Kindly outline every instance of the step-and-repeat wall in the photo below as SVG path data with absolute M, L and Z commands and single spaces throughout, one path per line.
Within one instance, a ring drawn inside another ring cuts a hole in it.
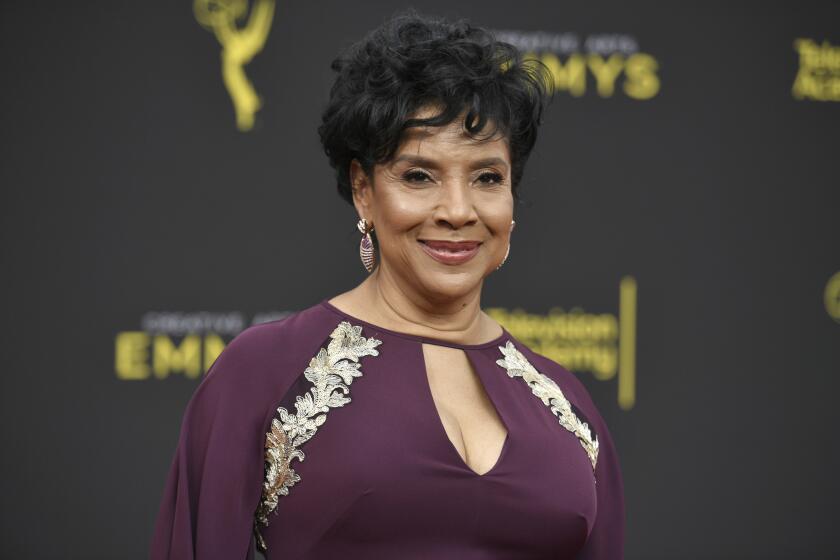
M 579 375 L 610 426 L 622 461 L 627 503 L 628 559 L 823 558 L 840 555 L 834 520 L 838 491 L 837 396 L 840 367 L 840 12 L 832 3 L 743 6 L 559 3 L 462 0 L 413 2 L 420 13 L 469 18 L 550 66 L 556 91 L 524 178 L 509 260 L 485 283 L 482 305 L 517 337 Z M 316 132 L 333 77 L 329 64 L 338 53 L 407 3 L 267 0 L 183 0 L 179 2 L 21 2 L 0 7 L 2 134 L 3 387 L 2 392 L 2 557 L 7 558 L 144 558 L 185 406 L 207 368 L 232 338 L 252 324 L 277 319 L 351 288 L 363 279 L 354 210 L 339 198 Z

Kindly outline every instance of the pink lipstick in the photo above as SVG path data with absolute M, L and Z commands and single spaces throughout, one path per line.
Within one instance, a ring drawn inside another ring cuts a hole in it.
M 458 265 L 467 262 L 477 254 L 481 242 L 475 241 L 457 241 L 425 240 L 418 240 L 426 253 L 435 260 L 444 264 L 451 265 Z

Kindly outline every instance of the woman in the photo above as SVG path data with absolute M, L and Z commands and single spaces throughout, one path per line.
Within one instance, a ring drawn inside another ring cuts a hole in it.
M 425 18 L 411 11 L 385 23 L 332 64 L 338 74 L 319 132 L 337 177 L 339 193 L 356 207 L 362 239 L 359 256 L 370 274 L 358 287 L 281 320 L 254 326 L 239 334 L 215 361 L 187 407 L 154 534 L 151 558 L 251 559 L 255 545 L 269 558 L 460 559 L 621 559 L 625 515 L 619 464 L 607 427 L 581 383 L 562 366 L 529 350 L 480 309 L 482 280 L 503 263 L 509 253 L 515 192 L 536 137 L 549 82 L 540 64 L 525 64 L 515 49 L 468 23 Z

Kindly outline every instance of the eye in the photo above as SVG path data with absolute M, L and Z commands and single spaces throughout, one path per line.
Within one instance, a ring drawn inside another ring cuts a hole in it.
M 424 182 L 421 180 L 429 178 L 427 174 L 423 172 L 419 171 L 410 171 L 403 175 L 404 179 L 410 182 Z
M 498 184 L 502 182 L 504 178 L 501 174 L 494 172 L 488 172 L 482 174 L 479 178 L 483 182 L 487 184 Z

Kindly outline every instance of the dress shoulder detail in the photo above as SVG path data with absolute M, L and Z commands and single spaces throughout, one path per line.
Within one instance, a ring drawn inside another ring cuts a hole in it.
M 585 422 L 581 421 L 574 412 L 570 403 L 556 382 L 548 376 L 539 372 L 515 346 L 509 339 L 504 346 L 498 346 L 504 357 L 495 361 L 498 365 L 504 368 L 510 378 L 518 377 L 523 379 L 530 388 L 533 394 L 543 402 L 558 419 L 560 424 L 578 438 L 592 465 L 594 474 L 597 462 L 599 445 L 597 437 L 593 437 L 589 425 Z
M 280 497 L 288 495 L 290 487 L 300 481 L 300 477 L 291 466 L 292 458 L 302 462 L 306 456 L 300 446 L 315 435 L 319 427 L 325 423 L 328 413 L 332 408 L 341 407 L 350 402 L 350 386 L 355 378 L 362 376 L 359 359 L 364 356 L 378 356 L 379 352 L 376 348 L 382 342 L 372 337 L 368 338 L 361 336 L 362 327 L 342 320 L 330 335 L 330 340 L 326 348 L 322 347 L 309 363 L 303 374 L 312 385 L 305 394 L 296 396 L 295 407 L 297 413 L 291 413 L 284 407 L 277 408 L 278 418 L 274 418 L 265 437 L 265 478 L 260 502 L 254 516 L 254 532 L 258 546 L 265 552 L 267 546 L 259 531 L 259 525 L 269 525 L 269 514 L 275 511 Z

